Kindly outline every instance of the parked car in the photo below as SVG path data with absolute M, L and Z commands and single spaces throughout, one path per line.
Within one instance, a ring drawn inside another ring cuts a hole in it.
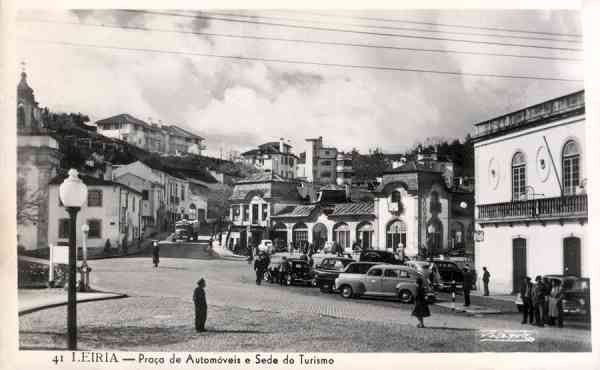
M 346 281 L 359 279 L 366 274 L 369 269 L 374 266 L 381 264 L 376 262 L 353 262 L 348 264 L 342 272 L 340 272 L 336 279 L 338 279 Z M 335 286 L 335 279 L 332 287 L 333 291 L 336 291 Z
M 557 280 L 561 282 L 563 289 L 563 298 L 562 302 L 563 308 L 563 313 L 565 317 L 577 317 L 582 318 L 587 321 L 590 321 L 591 317 L 590 283 L 589 278 L 582 278 L 574 276 L 556 275 L 555 274 L 542 276 L 549 279 L 550 281 Z M 520 313 L 523 309 L 523 303 L 519 294 L 515 302 Z
M 323 259 L 320 264 L 317 264 L 314 269 L 314 273 L 315 285 L 319 287 L 322 292 L 332 292 L 335 278 L 344 270 L 346 266 L 354 261 L 353 259 L 344 257 L 329 257 Z
M 263 239 L 258 246 L 258 251 L 266 253 L 271 254 L 275 251 L 274 250 L 273 242 L 270 240 Z
M 312 268 L 306 260 L 295 258 L 287 258 L 283 256 L 278 256 L 276 255 L 272 257 L 265 273 L 264 279 L 272 283 L 277 282 L 281 279 L 283 279 L 286 285 L 291 285 L 295 283 L 312 284 L 313 280 L 313 272 Z M 281 275 L 281 266 L 284 262 L 284 258 L 288 263 L 291 270 L 283 275 Z
M 457 289 L 462 289 L 463 285 L 463 268 L 468 266 L 465 262 L 446 260 L 435 259 L 433 262 L 437 268 L 439 275 L 440 279 L 437 284 L 437 288 L 444 290 L 450 288 L 453 280 L 456 282 Z M 476 272 L 470 268 L 471 272 L 473 275 L 473 284 L 472 288 L 475 289 L 476 287 Z
M 402 262 L 399 255 L 389 251 L 379 250 L 367 250 L 360 253 L 359 261 L 364 262 L 376 262 L 392 264 L 401 264 Z
M 177 228 L 175 231 L 175 238 L 174 236 L 175 241 L 186 241 L 190 240 L 191 236 L 190 232 L 189 231 L 187 228 Z
M 342 297 L 347 298 L 362 296 L 387 297 L 398 297 L 402 303 L 409 303 L 413 302 L 416 292 L 416 278 L 424 278 L 422 274 L 407 266 L 400 265 L 378 264 L 369 269 L 366 274 L 354 279 L 349 279 L 345 277 L 338 277 L 335 281 L 335 288 L 341 292 Z M 435 301 L 435 295 L 432 289 L 426 284 L 426 299 L 430 302 Z

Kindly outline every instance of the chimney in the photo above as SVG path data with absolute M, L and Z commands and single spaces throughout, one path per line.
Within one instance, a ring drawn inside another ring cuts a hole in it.
M 284 138 L 280 138 L 279 141 L 279 151 L 282 153 L 284 153 Z

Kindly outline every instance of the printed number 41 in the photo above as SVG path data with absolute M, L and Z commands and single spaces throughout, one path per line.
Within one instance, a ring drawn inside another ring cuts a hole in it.
M 62 363 L 63 361 L 63 355 L 56 355 L 52 360 L 55 364 Z

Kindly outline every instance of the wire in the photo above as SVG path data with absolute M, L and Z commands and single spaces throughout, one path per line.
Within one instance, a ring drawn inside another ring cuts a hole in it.
M 401 47 L 356 43 L 350 43 L 326 41 L 319 41 L 259 36 L 249 35 L 240 35 L 204 32 L 188 31 L 136 26 L 123 26 L 111 24 L 95 24 L 87 23 L 50 20 L 28 19 L 22 18 L 18 21 L 25 22 L 76 25 L 90 27 L 106 28 L 121 29 L 139 31 L 146 31 L 172 33 L 189 34 L 216 37 L 262 40 L 288 42 L 309 44 L 343 46 L 366 48 L 426 52 L 448 53 L 474 55 L 508 57 L 547 60 L 582 61 L 582 59 L 574 58 L 550 57 L 530 55 L 494 53 L 474 52 L 454 50 Z
M 391 19 L 371 17 L 348 15 L 325 14 L 321 13 L 306 11 L 294 11 L 293 14 L 307 14 L 325 17 L 346 18 L 358 19 L 375 21 L 399 23 L 403 23 L 436 26 L 451 27 L 471 29 L 475 29 L 506 32 L 519 33 L 525 33 L 545 35 L 582 38 L 582 34 L 569 34 L 539 31 L 493 27 L 477 26 L 453 24 L 428 22 L 407 20 L 403 19 Z
M 514 35 L 504 35 L 484 33 L 474 33 L 425 29 L 419 28 L 373 25 L 349 23 L 333 22 L 323 22 L 315 20 L 297 19 L 296 18 L 282 17 L 248 15 L 233 13 L 226 13 L 207 11 L 209 12 L 201 12 L 204 14 L 222 16 L 229 16 L 256 19 L 265 19 L 282 20 L 298 22 L 307 22 L 321 24 L 325 24 L 347 26 L 369 28 L 373 28 L 397 30 L 421 32 L 437 33 L 461 35 L 490 37 L 531 40 L 573 43 L 581 44 L 582 41 L 578 40 L 570 40 L 551 38 Z
M 305 61 L 238 56 L 191 52 L 176 51 L 156 49 L 136 48 L 76 43 L 62 41 L 38 40 L 19 38 L 21 41 L 62 45 L 76 47 L 84 47 L 101 49 L 124 50 L 129 51 L 148 52 L 164 54 L 185 55 L 227 59 L 239 61 L 258 61 L 272 63 L 310 65 L 356 69 L 409 72 L 426 73 L 445 75 L 498 78 L 534 80 L 571 82 L 584 82 L 582 80 L 559 78 L 531 76 L 476 73 L 456 72 L 410 68 L 406 68 L 383 66 L 357 65 L 332 63 L 328 63 Z
M 280 23 L 256 21 L 235 19 L 218 17 L 195 15 L 157 11 L 138 10 L 130 9 L 119 9 L 119 11 L 126 12 L 130 12 L 142 14 L 148 14 L 183 17 L 198 19 L 216 20 L 217 21 L 255 24 L 300 29 L 305 29 L 321 31 L 326 31 L 346 33 L 362 34 L 378 36 L 389 36 L 414 39 L 421 39 L 441 41 L 447 41 L 468 43 L 490 45 L 508 46 L 513 47 L 531 48 L 555 50 L 571 51 L 580 52 L 584 49 L 545 46 L 537 45 L 518 44 L 487 41 L 458 39 L 426 36 L 420 36 L 364 31 L 360 31 L 325 27 L 307 26 L 295 25 Z

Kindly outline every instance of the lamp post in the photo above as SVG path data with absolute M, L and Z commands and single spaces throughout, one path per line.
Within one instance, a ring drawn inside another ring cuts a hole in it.
M 84 223 L 81 228 L 83 234 L 82 243 L 83 260 L 82 264 L 81 269 L 82 282 L 81 291 L 89 291 L 89 273 L 90 269 L 87 264 L 87 239 L 89 231 L 89 225 L 86 223 Z
M 59 187 L 59 196 L 70 217 L 69 230 L 69 266 L 68 297 L 67 316 L 68 338 L 68 350 L 76 350 L 77 346 L 77 329 L 76 306 L 76 217 L 78 212 L 87 200 L 87 186 L 79 179 L 77 170 L 69 169 L 68 176 Z

